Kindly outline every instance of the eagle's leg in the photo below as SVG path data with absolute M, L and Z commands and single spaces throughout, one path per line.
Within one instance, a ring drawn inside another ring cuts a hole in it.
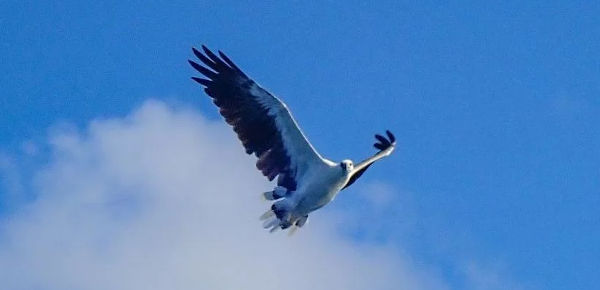
M 301 227 L 307 223 L 308 219 L 308 215 L 306 215 L 300 218 L 295 221 L 295 226 L 300 227 Z
M 271 209 L 274 213 L 277 218 L 282 221 L 286 221 L 289 220 L 291 214 L 290 211 L 290 207 L 286 200 L 284 199 L 285 200 L 280 200 L 274 203 L 271 207 Z
M 288 202 L 281 199 L 290 195 L 291 195 L 291 192 L 287 191 L 287 189 L 283 187 L 278 186 L 272 191 L 263 193 L 263 197 L 267 200 L 276 200 L 272 205 L 270 210 L 261 215 L 260 220 L 267 220 L 275 215 L 277 219 L 281 219 L 285 214 L 288 210 L 289 206 Z
M 262 195 L 265 200 L 277 200 L 281 198 L 286 196 L 288 194 L 288 190 L 284 187 L 280 186 L 278 186 L 272 191 L 264 192 L 263 195 Z
M 292 205 L 289 200 L 284 199 L 280 199 L 272 204 L 271 209 L 265 213 L 259 219 L 264 220 L 263 227 L 267 229 L 270 228 L 271 233 L 277 229 L 286 229 L 290 227 L 296 223 L 296 221 L 292 219 L 292 212 L 291 214 Z
M 288 236 L 292 236 L 297 230 L 307 223 L 308 219 L 308 215 L 305 215 L 305 216 L 298 218 L 291 227 L 288 232 Z

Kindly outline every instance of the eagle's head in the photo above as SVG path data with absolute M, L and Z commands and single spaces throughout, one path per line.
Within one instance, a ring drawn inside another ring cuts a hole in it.
M 343 172 L 348 173 L 353 170 L 354 166 L 353 162 L 351 160 L 347 159 L 344 160 L 340 162 L 340 167 L 342 168 Z

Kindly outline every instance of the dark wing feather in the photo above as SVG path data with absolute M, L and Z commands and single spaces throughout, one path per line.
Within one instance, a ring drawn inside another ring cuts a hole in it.
M 349 180 L 346 184 L 342 189 L 342 190 L 348 187 L 354 183 L 357 179 L 361 177 L 372 164 L 372 163 L 368 165 L 352 174 Z
M 215 105 L 219 108 L 219 112 L 233 128 L 244 147 L 247 154 L 254 154 L 258 159 L 256 165 L 259 170 L 271 181 L 278 175 L 278 185 L 283 186 L 290 190 L 295 190 L 297 186 L 296 175 L 306 167 L 308 163 L 322 159 L 306 139 L 293 119 L 286 106 L 277 98 L 256 84 L 253 80 L 249 78 L 223 53 L 219 51 L 219 57 L 202 45 L 203 53 L 194 48 L 193 53 L 206 67 L 190 60 L 191 66 L 207 78 L 192 77 L 192 79 L 205 87 L 205 92 L 212 98 Z

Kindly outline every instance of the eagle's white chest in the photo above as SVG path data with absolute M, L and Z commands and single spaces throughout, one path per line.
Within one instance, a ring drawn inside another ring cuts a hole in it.
M 341 167 L 336 165 L 330 165 L 310 172 L 303 181 L 304 186 L 298 189 L 296 197 L 296 203 L 295 212 L 303 214 L 307 214 L 325 205 L 334 199 L 337 194 L 341 190 L 348 179 L 349 175 L 343 171 Z

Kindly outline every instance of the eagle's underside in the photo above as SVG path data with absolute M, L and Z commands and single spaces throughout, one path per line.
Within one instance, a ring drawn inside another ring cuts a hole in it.
M 309 213 L 322 207 L 333 200 L 349 179 L 348 171 L 345 171 L 335 163 L 329 161 L 326 165 L 308 172 L 306 176 L 298 182 L 302 185 L 295 191 L 285 191 L 277 187 L 272 191 L 265 194 L 268 199 L 275 200 L 270 209 L 261 217 L 266 221 L 262 224 L 265 228 L 269 228 L 273 231 L 279 228 L 286 229 L 292 226 L 302 227 L 306 223 Z

